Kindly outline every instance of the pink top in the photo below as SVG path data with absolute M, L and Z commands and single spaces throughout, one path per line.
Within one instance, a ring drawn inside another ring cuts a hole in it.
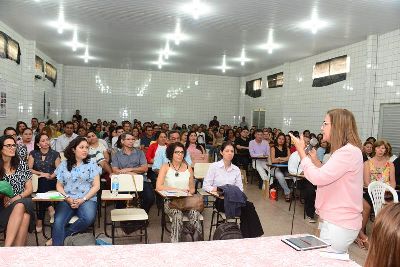
M 32 139 L 30 143 L 26 144 L 22 142 L 24 141 L 20 140 L 16 142 L 19 144 L 24 145 L 26 146 L 28 155 L 29 155 L 29 154 L 33 149 L 34 151 L 34 140 Z
M 191 158 L 193 166 L 196 163 L 208 163 L 208 156 L 205 152 L 203 155 L 202 151 L 201 151 L 197 149 L 195 144 L 190 144 L 187 149 L 187 151 L 189 151 Z
M 304 170 L 305 177 L 312 183 L 317 186 L 316 199 L 315 203 L 316 211 L 322 219 L 341 227 L 354 230 L 360 230 L 362 224 L 363 196 L 363 159 L 361 150 L 357 147 L 350 144 L 347 144 L 334 152 L 329 159 L 323 166 L 319 168 L 314 165 L 309 157 L 305 157 L 301 162 L 301 166 Z

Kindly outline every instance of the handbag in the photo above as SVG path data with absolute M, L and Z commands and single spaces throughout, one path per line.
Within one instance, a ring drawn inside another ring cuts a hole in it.
M 14 196 L 14 192 L 12 187 L 9 182 L 8 182 L 4 180 L 0 181 L 0 194 L 2 194 L 8 197 L 12 198 Z
M 186 211 L 195 210 L 201 212 L 204 210 L 204 204 L 203 197 L 200 195 L 193 195 L 193 196 L 181 198 L 176 198 L 172 200 L 169 204 L 170 209 L 177 209 L 182 211 Z

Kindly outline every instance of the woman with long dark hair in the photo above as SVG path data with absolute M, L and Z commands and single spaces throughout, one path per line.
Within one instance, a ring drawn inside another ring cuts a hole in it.
M 43 132 L 38 134 L 35 138 L 35 149 L 31 151 L 28 157 L 28 164 L 30 169 L 32 173 L 38 175 L 39 178 L 38 183 L 38 188 L 37 192 L 42 193 L 50 191 L 56 190 L 56 177 L 55 170 L 61 161 L 59 152 L 58 152 L 50 148 L 50 139 L 46 133 Z M 37 211 L 37 215 L 36 228 L 37 232 L 42 232 L 42 222 L 45 216 L 45 210 L 48 209 L 51 217 L 54 216 L 55 212 L 53 206 L 50 205 L 50 202 L 39 202 L 39 208 Z
M 88 157 L 89 145 L 86 139 L 82 137 L 77 137 L 69 143 L 64 152 L 65 160 L 56 168 L 57 181 L 56 190 L 65 196 L 65 201 L 58 203 L 56 210 L 52 236 L 53 240 L 53 245 L 62 246 L 66 237 L 73 234 L 85 231 L 95 220 L 97 208 L 97 192 L 100 188 L 99 168 L 96 163 L 90 161 Z M 69 221 L 75 214 L 79 219 L 70 225 L 68 225 Z
M 185 148 L 189 153 L 192 161 L 193 167 L 195 163 L 202 162 L 208 162 L 208 155 L 207 155 L 204 147 L 197 142 L 197 135 L 195 131 L 189 131 L 186 143 Z
M 34 210 L 32 200 L 30 198 L 33 190 L 31 178 L 32 175 L 25 161 L 21 160 L 16 153 L 17 146 L 13 137 L 8 135 L 0 137 L 0 148 L 1 152 L 0 161 L 0 179 L 8 182 L 11 186 L 13 190 L 13 196 L 11 197 L 0 195 L 0 230 L 8 229 L 6 231 L 5 246 L 25 246 L 27 238 L 28 231 L 32 231 L 34 227 Z
M 330 143 L 332 155 L 325 164 L 313 162 L 306 154 L 305 149 L 305 143 L 303 137 L 297 138 L 292 135 L 292 139 L 302 160 L 301 165 L 304 171 L 305 178 L 313 184 L 317 186 L 315 207 L 321 221 L 320 228 L 321 226 L 320 238 L 331 244 L 333 249 L 339 252 L 347 252 L 349 246 L 355 240 L 362 225 L 362 217 L 361 213 L 363 208 L 362 199 L 363 189 L 363 159 L 361 149 L 361 142 L 358 133 L 355 119 L 353 114 L 349 111 L 345 109 L 334 109 L 327 112 L 321 128 L 323 136 L 322 140 Z M 316 152 L 314 148 L 310 153 L 312 153 L 312 157 L 316 158 Z
M 275 140 L 274 145 L 271 149 L 271 162 L 274 164 L 287 164 L 291 154 L 289 149 L 286 143 L 286 138 L 285 134 L 280 132 Z M 285 175 L 287 175 L 288 171 L 287 167 L 276 167 L 270 172 L 273 172 L 275 177 L 278 181 L 284 191 L 285 199 L 288 203 L 290 200 L 290 190 L 285 179 Z

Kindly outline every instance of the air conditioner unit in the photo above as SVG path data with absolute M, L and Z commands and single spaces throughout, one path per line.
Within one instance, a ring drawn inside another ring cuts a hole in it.
M 44 75 L 44 73 L 42 71 L 35 69 L 35 79 L 39 80 L 42 79 L 43 79 Z

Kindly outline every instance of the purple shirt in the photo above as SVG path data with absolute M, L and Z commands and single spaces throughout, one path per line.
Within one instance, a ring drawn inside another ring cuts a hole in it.
M 261 143 L 257 143 L 256 140 L 252 140 L 249 144 L 249 152 L 251 157 L 268 156 L 270 156 L 270 147 L 266 140 L 262 140 Z
M 226 170 L 222 159 L 220 161 L 212 163 L 209 168 L 207 173 L 204 179 L 203 185 L 203 189 L 208 192 L 215 190 L 218 186 L 222 186 L 228 184 L 237 186 L 243 192 L 243 186 L 241 172 L 239 168 L 232 163 Z

